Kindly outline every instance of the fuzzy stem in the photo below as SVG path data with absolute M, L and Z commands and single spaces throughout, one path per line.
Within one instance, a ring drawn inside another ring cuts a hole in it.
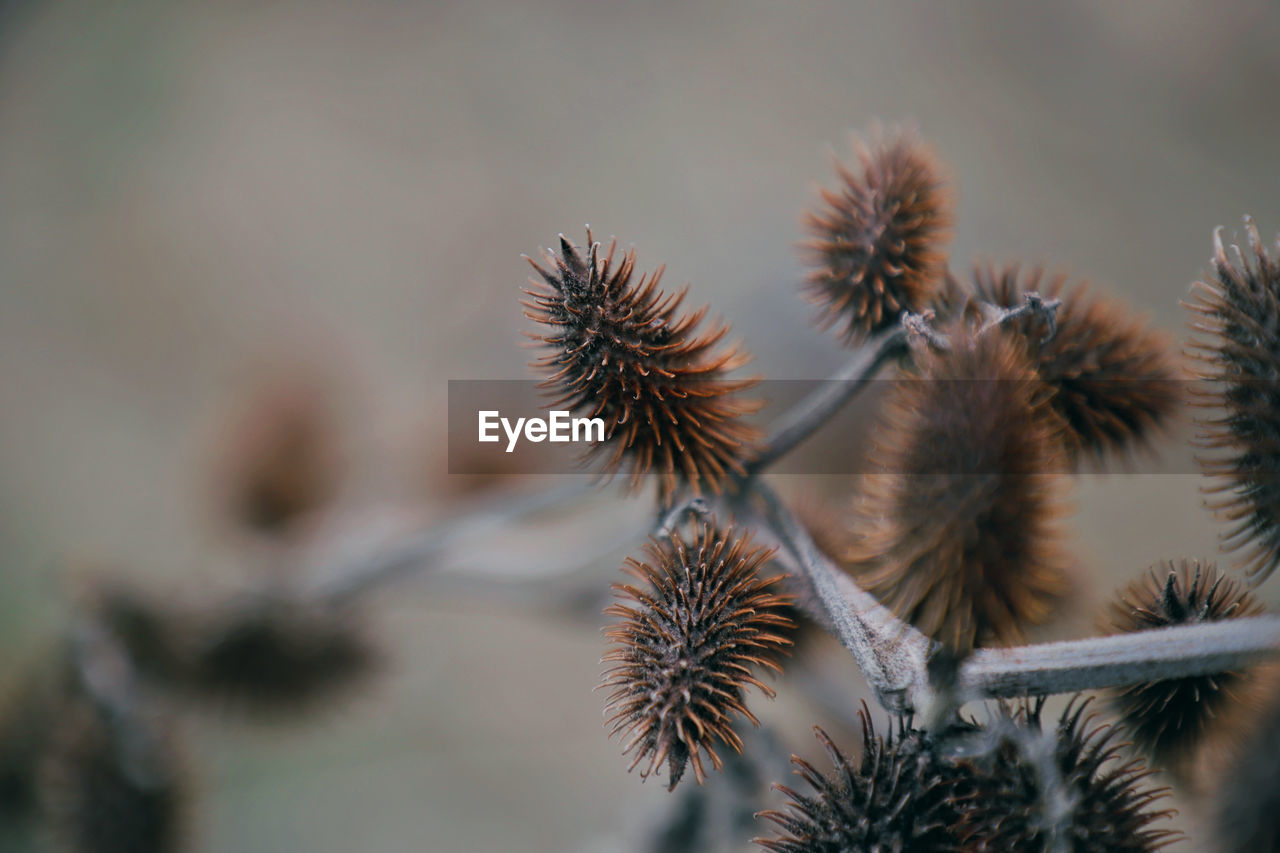
M 380 543 L 362 557 L 344 562 L 319 589 L 317 597 L 334 604 L 344 603 L 382 585 L 425 568 L 431 560 L 460 540 L 499 528 L 528 515 L 567 503 L 593 491 L 596 484 L 576 481 L 548 490 L 507 496 L 459 517 L 396 540 L 393 544 Z
M 957 687 L 959 696 L 966 700 L 1054 694 L 1226 672 L 1239 669 L 1280 652 L 1280 615 L 1268 615 L 1092 638 L 1003 649 L 979 649 L 960 666 Z
M 902 715 L 925 711 L 933 698 L 925 677 L 931 642 L 916 629 L 900 620 L 874 597 L 857 586 L 851 577 L 831 564 L 773 491 L 764 483 L 757 481 L 752 484 L 752 491 L 764 506 L 764 522 L 797 565 L 800 577 L 820 605 L 824 619 L 844 646 L 849 650 L 882 705 L 891 712 Z
M 882 366 L 905 351 L 906 332 L 899 326 L 884 332 L 861 348 L 840 370 L 792 408 L 782 415 L 777 426 L 758 456 L 749 462 L 745 479 L 750 478 L 775 462 L 802 442 L 825 423 L 845 405 L 865 389 Z

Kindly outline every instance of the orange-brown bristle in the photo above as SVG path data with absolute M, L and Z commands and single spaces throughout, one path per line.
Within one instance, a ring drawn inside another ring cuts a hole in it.
M 1150 853 L 1176 841 L 1180 833 L 1151 826 L 1174 812 L 1152 810 L 1152 805 L 1167 796 L 1168 790 L 1147 788 L 1143 784 L 1152 774 L 1139 759 L 1126 760 L 1111 727 L 1090 727 L 1092 717 L 1084 717 L 1089 701 L 1072 700 L 1059 719 L 1052 755 L 1025 755 L 1016 738 L 1005 738 L 992 753 L 978 760 L 970 797 L 966 802 L 956 832 L 961 842 L 957 849 L 967 851 L 1027 851 L 1041 853 L 1063 850 L 1097 853 Z M 1021 704 L 1013 722 L 1039 734 L 1042 702 Z M 1046 782 L 1056 776 L 1060 789 L 1053 793 Z
M 1203 472 L 1215 481 L 1214 491 L 1221 494 L 1210 505 L 1231 528 L 1221 537 L 1224 550 L 1241 552 L 1236 563 L 1260 583 L 1280 565 L 1280 404 L 1276 389 L 1280 386 L 1280 239 L 1275 258 L 1269 255 L 1252 220 L 1245 218 L 1250 256 L 1233 246 L 1234 260 L 1228 256 L 1218 233 L 1215 237 L 1214 265 L 1217 282 L 1195 282 L 1187 307 L 1194 313 L 1192 349 L 1201 366 L 1200 375 L 1208 384 L 1197 393 L 1196 404 L 1214 410 L 1199 419 L 1201 445 L 1210 453 L 1200 459 Z
M 845 756 L 822 729 L 815 727 L 815 733 L 835 766 L 834 776 L 821 773 L 807 761 L 793 756 L 792 762 L 813 793 L 801 793 L 779 784 L 774 787 L 789 798 L 786 811 L 765 811 L 756 816 L 776 824 L 782 832 L 775 838 L 755 840 L 764 848 L 775 853 L 826 853 L 879 850 L 918 853 L 949 853 L 958 849 L 952 829 L 959 819 L 957 806 L 969 776 L 966 769 L 938 757 L 926 735 L 902 728 L 896 737 L 876 737 L 865 707 L 859 712 L 862 723 L 863 745 L 861 760 L 856 762 Z
M 1198 745 L 1215 718 L 1225 712 L 1237 699 L 1247 677 L 1243 672 L 1230 672 L 1134 685 L 1116 690 L 1114 704 L 1134 745 L 1162 764 L 1177 765 Z M 1264 607 L 1235 580 L 1219 574 L 1215 566 L 1190 559 L 1153 566 L 1146 578 L 1130 584 L 1110 606 L 1110 628 L 1120 633 L 1257 615 Z
M 876 470 L 865 477 L 856 520 L 864 533 L 850 550 L 865 587 L 895 612 L 934 639 L 962 654 L 988 640 L 1007 642 L 1019 639 L 1024 626 L 1045 621 L 1066 587 L 1055 521 L 1061 512 L 1062 463 L 1058 420 L 1049 413 L 1047 395 L 1019 340 L 996 332 L 975 339 L 957 332 L 949 352 L 918 354 L 919 377 L 898 380 L 886 404 L 885 420 L 877 434 L 871 460 Z
M 756 384 L 756 379 L 730 380 L 725 377 L 749 359 L 735 346 L 718 348 L 729 327 L 721 324 L 702 334 L 697 331 L 707 308 L 688 314 L 679 311 L 685 293 L 665 294 L 657 288 L 663 269 L 634 280 L 635 250 L 616 258 L 614 241 L 602 258 L 589 230 L 586 254 L 562 236 L 559 255 L 544 253 L 545 267 L 529 259 L 542 280 L 531 280 L 527 316 L 552 330 L 536 338 L 551 351 L 531 366 L 548 377 L 543 384 L 557 395 L 554 404 L 605 421 L 605 439 L 592 447 L 593 454 L 605 457 L 604 472 L 611 476 L 629 465 L 633 490 L 645 474 L 656 472 L 664 503 L 683 482 L 696 493 L 720 493 L 732 476 L 742 473 L 759 435 L 741 417 L 759 408 L 756 402 L 742 399 L 737 393 Z
M 615 585 L 619 601 L 604 612 L 624 620 L 606 631 L 612 646 L 603 659 L 613 664 L 602 685 L 612 688 L 606 707 L 612 734 L 625 735 L 624 753 L 635 752 L 631 770 L 639 766 L 645 779 L 666 764 L 672 789 L 690 763 L 700 784 L 706 776 L 703 752 L 716 769 L 722 763 L 714 748 L 719 742 L 741 752 L 742 742 L 732 727 L 738 715 L 759 724 L 744 702 L 744 689 L 753 685 L 771 697 L 774 692 L 751 673 L 759 667 L 780 672 L 779 659 L 791 642 L 787 635 L 794 625 L 783 613 L 789 597 L 777 593 L 778 577 L 763 579 L 757 574 L 772 552 L 753 546 L 747 534 L 701 523 L 691 541 L 674 532 L 667 541 L 655 541 L 646 546 L 647 562 L 629 559 L 626 568 L 643 586 Z
M 1000 308 L 1014 308 L 1023 304 L 1027 293 L 1036 292 L 1046 299 L 1062 299 L 1056 317 L 1056 334 L 1044 341 L 1048 328 L 1041 319 L 1016 320 L 1014 327 L 1027 337 L 1040 376 L 1053 389 L 1052 406 L 1065 423 L 1063 434 L 1069 456 L 1074 460 L 1088 454 L 1097 459 L 1146 446 L 1173 417 L 1182 398 L 1168 336 L 1148 326 L 1126 306 L 1114 300 L 1091 295 L 1083 284 L 1068 288 L 1064 275 L 1045 276 L 1041 269 L 1022 271 L 1015 264 L 999 268 L 983 263 L 974 267 L 971 291 L 949 275 L 944 291 L 953 302 L 958 294 L 967 294 L 969 320 L 984 320 L 976 306 L 982 302 Z
M 952 223 L 951 205 L 931 154 L 912 134 L 902 133 L 858 144 L 858 166 L 837 164 L 840 188 L 822 191 L 823 209 L 805 216 L 811 239 L 803 245 L 814 268 L 808 277 L 806 288 L 812 299 L 822 306 L 821 322 L 826 326 L 838 326 L 848 341 L 858 340 L 894 325 L 903 311 L 918 312 L 927 306 L 940 280 L 945 257 L 942 249 Z

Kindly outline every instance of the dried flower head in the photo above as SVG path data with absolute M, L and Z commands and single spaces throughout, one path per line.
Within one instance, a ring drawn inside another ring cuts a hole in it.
M 1195 402 L 1216 412 L 1200 419 L 1201 445 L 1212 453 L 1200 459 L 1203 472 L 1217 481 L 1213 490 L 1221 495 L 1209 504 L 1220 518 L 1233 526 L 1221 537 L 1224 550 L 1243 550 L 1236 563 L 1261 583 L 1280 565 L 1280 404 L 1276 393 L 1280 376 L 1280 254 L 1270 258 L 1251 218 L 1244 218 L 1252 258 L 1233 245 L 1234 263 L 1221 241 L 1221 229 L 1215 232 L 1214 265 L 1217 282 L 1195 282 L 1188 307 L 1195 315 L 1191 328 L 1201 336 L 1191 343 L 1209 387 L 1201 389 Z
M 766 811 L 757 816 L 775 823 L 782 831 L 776 839 L 755 839 L 763 848 L 780 853 L 840 853 L 844 851 L 898 851 L 905 853 L 947 853 L 958 850 L 953 829 L 959 819 L 958 805 L 966 788 L 968 771 L 936 755 L 933 744 L 922 732 L 910 731 L 900 724 L 898 735 L 883 739 L 875 735 L 865 704 L 859 713 L 862 723 L 863 749 L 860 763 L 846 757 L 822 729 L 815 727 L 816 734 L 836 769 L 834 775 L 824 775 L 802 758 L 791 759 L 813 793 L 800 793 L 779 784 L 774 787 L 789 798 L 788 811 Z
M 163 853 L 182 849 L 187 835 L 188 803 L 186 774 L 169 735 L 158 720 L 116 719 L 83 699 L 67 707 L 57 720 L 57 733 L 43 759 L 40 775 L 40 796 L 42 817 L 62 849 L 92 853 Z
M 1238 756 L 1221 776 L 1214 804 L 1213 826 L 1218 844 L 1215 848 L 1223 853 L 1251 853 L 1259 851 L 1280 849 L 1280 759 L 1280 693 L 1275 693 L 1250 723 L 1252 729 L 1237 750 Z
M 782 613 L 789 599 L 775 590 L 780 577 L 760 578 L 758 572 L 772 552 L 753 546 L 747 534 L 699 523 L 691 542 L 674 532 L 668 540 L 646 545 L 647 563 L 629 558 L 625 569 L 645 586 L 614 585 L 621 602 L 604 611 L 623 620 L 605 634 L 614 647 L 603 658 L 613 664 L 602 686 L 613 688 L 606 707 L 613 734 L 626 733 L 624 753 L 636 751 L 630 769 L 640 766 L 645 779 L 666 761 L 672 790 L 690 762 L 699 783 L 706 777 L 701 752 L 705 752 L 717 770 L 722 763 L 714 748 L 717 741 L 741 752 L 741 740 L 732 727 L 738 714 L 759 725 L 744 703 L 744 689 L 753 685 L 772 698 L 773 691 L 751 674 L 754 666 L 780 672 L 779 659 L 790 642 L 786 635 L 793 623 Z
M 586 255 L 561 235 L 560 255 L 544 252 L 545 267 L 528 259 L 543 281 L 531 280 L 527 316 L 552 330 L 537 337 L 551 352 L 531 365 L 548 377 L 542 385 L 558 395 L 554 405 L 605 420 L 605 439 L 591 450 L 605 457 L 604 472 L 611 477 L 629 463 L 633 490 L 647 472 L 656 471 L 664 502 L 683 481 L 696 493 L 720 493 L 731 475 L 740 474 L 758 434 L 741 419 L 759 406 L 736 395 L 756 383 L 756 379 L 728 380 L 725 376 L 749 360 L 736 346 L 715 350 L 729 330 L 722 324 L 701 335 L 695 331 L 707 312 L 705 307 L 689 315 L 678 311 L 687 290 L 666 296 L 658 287 L 663 269 L 634 281 L 635 250 L 615 259 L 616 240 L 602 257 L 589 229 Z
M 837 164 L 840 189 L 822 191 L 823 210 L 806 215 L 806 224 L 813 238 L 804 245 L 814 267 L 807 280 L 808 294 L 823 307 L 822 322 L 827 326 L 839 325 L 847 340 L 854 341 L 894 325 L 902 311 L 918 311 L 927 306 L 940 280 L 945 259 L 942 249 L 952 222 L 951 205 L 931 153 L 913 134 L 903 132 L 857 143 L 858 167 Z
M 1063 420 L 1066 448 L 1072 460 L 1088 454 L 1097 458 L 1146 446 L 1175 414 L 1181 398 L 1168 336 L 1149 327 L 1123 303 L 1090 294 L 1083 283 L 1067 289 L 1065 275 L 1046 277 L 1041 269 L 1023 271 L 1013 264 L 1001 268 L 982 263 L 974 268 L 971 290 L 949 275 L 944 291 L 953 302 L 958 294 L 966 294 L 966 312 L 971 320 L 983 320 L 980 304 L 1012 309 L 1023 304 L 1027 293 L 1037 292 L 1044 298 L 1062 300 L 1056 316 L 1056 333 L 1044 341 L 1049 330 L 1042 319 L 1028 317 L 1013 324 L 1026 337 L 1041 378 L 1053 388 L 1052 407 Z
M 1124 760 L 1120 745 L 1113 742 L 1116 729 L 1101 726 L 1090 728 L 1092 716 L 1084 717 L 1089 701 L 1072 700 L 1060 718 L 1051 749 L 1043 749 L 1040 735 L 1043 700 L 1023 703 L 1010 720 L 1006 719 L 1004 733 L 993 750 L 976 761 L 972 792 L 963 806 L 956 830 L 964 851 L 1074 851 L 1078 853 L 1149 853 L 1175 841 L 1180 835 L 1173 830 L 1152 828 L 1152 823 L 1172 815 L 1172 811 L 1155 811 L 1150 807 L 1168 794 L 1168 788 L 1145 788 L 1142 783 L 1152 774 L 1140 759 Z
M 139 673 L 159 686 L 232 709 L 269 716 L 284 716 L 308 711 L 356 687 L 376 672 L 382 658 L 353 613 L 341 608 L 277 599 L 238 599 L 210 609 L 195 610 L 160 604 L 123 587 L 113 587 L 100 597 L 97 614 L 126 650 Z
M 1048 399 L 1021 342 L 998 332 L 975 337 L 957 333 L 948 352 L 918 354 L 919 378 L 899 380 L 885 405 L 885 420 L 877 436 L 871 460 L 878 472 L 866 476 L 856 515 L 865 533 L 850 551 L 865 587 L 905 620 L 961 654 L 988 640 L 1011 641 L 1020 637 L 1023 625 L 1045 621 L 1064 588 L 1063 559 L 1054 523 L 1061 510 L 1058 490 L 1063 481 L 1053 473 L 1062 469 L 1058 422 L 1048 411 Z
M 293 376 L 270 381 L 256 389 L 235 422 L 230 425 L 215 465 L 222 509 L 234 524 L 253 531 L 274 536 L 285 532 L 298 521 L 328 503 L 335 494 L 343 474 L 336 426 L 325 384 L 314 377 Z
M 1158 762 L 1176 764 L 1200 741 L 1213 719 L 1234 702 L 1246 676 L 1238 671 L 1133 685 L 1116 691 L 1115 704 L 1124 725 L 1134 744 Z M 1214 565 L 1186 559 L 1153 567 L 1146 578 L 1130 584 L 1110 606 L 1110 627 L 1116 632 L 1131 632 L 1178 625 L 1194 624 L 1257 615 L 1263 606 L 1235 580 L 1219 574 Z

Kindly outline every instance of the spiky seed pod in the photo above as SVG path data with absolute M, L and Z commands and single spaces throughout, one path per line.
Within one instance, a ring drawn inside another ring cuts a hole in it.
M 189 814 L 186 774 L 168 733 L 153 720 L 111 718 L 83 699 L 68 707 L 57 721 L 57 733 L 43 761 L 40 776 L 41 815 L 60 848 L 78 853 L 166 853 L 184 848 Z
M 1280 759 L 1280 693 L 1275 693 L 1249 724 L 1252 729 L 1242 742 L 1235 758 L 1220 776 L 1219 786 L 1214 796 L 1212 824 L 1218 845 L 1213 849 L 1226 853 L 1280 850 Z
M 964 851 L 1025 851 L 1032 853 L 1067 850 L 1077 853 L 1150 853 L 1178 840 L 1179 832 L 1151 827 L 1174 812 L 1153 810 L 1152 806 L 1168 795 L 1168 788 L 1149 788 L 1142 785 L 1152 774 L 1140 759 L 1124 759 L 1122 745 L 1114 742 L 1116 730 L 1105 726 L 1091 727 L 1092 715 L 1084 717 L 1090 700 L 1070 702 L 1059 720 L 1051 753 L 1041 749 L 1034 741 L 1041 729 L 1042 700 L 1021 706 L 1012 720 L 1023 732 L 1002 737 L 993 751 L 976 761 L 972 792 L 964 801 L 956 831 Z
M 918 355 L 919 379 L 902 379 L 892 388 L 870 460 L 876 472 L 866 476 L 856 511 L 864 535 L 850 550 L 865 588 L 924 633 L 963 654 L 980 642 L 1018 640 L 1024 626 L 1046 620 L 1065 588 L 1064 561 L 1055 522 L 1061 511 L 1062 462 L 1057 420 L 1049 413 L 1047 395 L 1018 339 L 994 332 L 977 338 L 957 333 L 949 352 Z
M 927 306 L 940 280 L 945 259 L 943 250 L 952 222 L 951 203 L 931 152 L 912 134 L 903 132 L 857 143 L 858 166 L 837 164 L 840 188 L 822 191 L 823 209 L 805 216 L 811 239 L 803 246 L 814 268 L 808 277 L 806 288 L 811 298 L 823 307 L 820 320 L 826 327 L 839 326 L 847 341 L 855 341 L 892 326 L 903 311 L 919 311 Z
M 1121 302 L 1093 295 L 1083 283 L 1068 288 L 1066 275 L 1046 276 L 1042 269 L 1021 270 L 1016 264 L 999 267 L 981 263 L 974 267 L 971 289 L 950 276 L 942 292 L 955 303 L 958 294 L 967 301 L 964 310 L 971 322 L 988 319 L 978 307 L 985 303 L 1002 309 L 1023 306 L 1026 293 L 1036 292 L 1046 299 L 1060 299 L 1056 333 L 1045 342 L 1048 330 L 1042 320 L 1030 318 L 1012 322 L 1012 326 L 1026 337 L 1040 376 L 1053 389 L 1052 408 L 1063 419 L 1065 446 L 1072 461 L 1088 456 L 1101 460 L 1113 454 L 1146 447 L 1174 417 L 1182 398 L 1169 336 L 1152 328 Z
M 381 655 L 349 612 L 326 607 L 286 601 L 249 602 L 226 608 L 202 628 L 182 674 L 183 686 L 194 694 L 262 715 L 291 715 L 311 710 L 349 691 L 368 679 L 380 667 Z
M 561 235 L 559 255 L 544 253 L 545 267 L 528 259 L 543 281 L 532 279 L 526 315 L 551 330 L 535 338 L 551 351 L 531 366 L 548 377 L 542 384 L 558 396 L 553 405 L 605 420 L 605 439 L 592 447 L 591 453 L 604 457 L 604 474 L 612 476 L 629 464 L 632 490 L 638 487 L 644 474 L 655 471 L 664 503 L 682 481 L 696 493 L 720 493 L 730 476 L 741 473 L 759 434 L 741 419 L 759 406 L 737 395 L 757 383 L 756 379 L 728 380 L 726 376 L 749 359 L 736 345 L 717 350 L 729 327 L 721 324 L 700 335 L 696 330 L 706 314 L 706 307 L 689 314 L 679 310 L 687 289 L 668 295 L 657 289 L 663 269 L 634 280 L 635 250 L 616 258 L 616 240 L 602 257 L 589 229 L 586 255 Z
M 789 798 L 788 811 L 767 811 L 757 815 L 777 825 L 782 831 L 776 838 L 755 840 L 757 844 L 776 853 L 843 853 L 847 851 L 885 851 L 889 853 L 950 853 L 959 849 L 952 829 L 959 819 L 957 805 L 964 797 L 969 778 L 968 770 L 936 756 L 932 742 L 924 734 L 899 727 L 898 736 L 876 737 L 865 705 L 859 713 L 862 723 L 863 749 L 860 763 L 847 758 L 822 729 L 815 727 L 815 734 L 834 764 L 835 774 L 825 775 L 799 756 L 791 759 L 812 793 L 800 793 L 779 784 L 774 787 Z
M 1236 562 L 1260 584 L 1280 565 L 1280 439 L 1280 296 L 1280 252 L 1270 257 L 1251 218 L 1244 218 L 1251 258 L 1233 245 L 1234 260 L 1227 255 L 1219 229 L 1215 232 L 1213 261 L 1217 282 L 1195 282 L 1187 307 L 1194 314 L 1192 350 L 1201 365 L 1200 376 L 1210 383 L 1196 395 L 1195 404 L 1215 411 L 1200 418 L 1200 444 L 1210 453 L 1200 459 L 1203 472 L 1216 481 L 1213 491 L 1219 496 L 1209 503 L 1219 518 L 1233 526 L 1221 537 L 1224 551 L 1241 551 Z
M 354 614 L 343 608 L 278 599 L 235 600 L 199 610 L 162 605 L 124 587 L 111 587 L 100 594 L 94 611 L 126 650 L 138 673 L 160 687 L 245 713 L 282 717 L 307 712 L 356 687 L 377 671 L 382 657 Z
M 758 667 L 780 672 L 779 659 L 791 642 L 786 635 L 794 625 L 783 613 L 790 598 L 776 591 L 781 575 L 765 579 L 757 574 L 772 552 L 752 545 L 749 534 L 732 529 L 721 531 L 708 523 L 700 523 L 689 541 L 676 532 L 667 540 L 646 545 L 647 562 L 628 558 L 625 569 L 643 585 L 614 585 L 619 601 L 604 612 L 624 620 L 605 632 L 612 647 L 602 659 L 613 664 L 601 686 L 612 688 L 606 710 L 612 735 L 625 733 L 624 753 L 636 752 L 629 769 L 639 766 L 645 779 L 666 763 L 672 790 L 690 763 L 700 784 L 706 776 L 702 752 L 718 770 L 722 762 L 715 750 L 718 741 L 740 752 L 743 743 L 732 727 L 738 714 L 759 725 L 744 703 L 744 689 L 753 685 L 772 698 L 774 692 L 751 673 Z
M 1247 676 L 1239 671 L 1132 685 L 1116 690 L 1114 702 L 1132 742 L 1157 762 L 1177 766 L 1201 740 L 1214 718 L 1236 701 Z M 1264 610 L 1260 602 L 1233 579 L 1220 575 L 1213 564 L 1186 559 L 1152 567 L 1146 578 L 1130 584 L 1110 606 L 1110 628 L 1117 632 L 1131 632 L 1178 625 L 1203 623 L 1255 615 Z
M 313 377 L 286 377 L 271 381 L 254 390 L 237 419 L 227 427 L 222 447 L 218 449 L 215 474 L 222 511 L 238 527 L 269 536 L 283 535 L 300 520 L 326 505 L 337 491 L 343 472 L 337 427 L 326 384 Z

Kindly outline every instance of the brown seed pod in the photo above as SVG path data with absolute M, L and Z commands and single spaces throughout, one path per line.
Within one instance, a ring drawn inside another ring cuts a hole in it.
M 1255 708 L 1251 720 L 1237 720 L 1250 729 L 1235 751 L 1235 759 L 1217 777 L 1218 785 L 1214 795 L 1212 823 L 1217 846 L 1212 849 L 1227 853 L 1280 850 L 1280 759 L 1280 692 L 1273 690 L 1260 712 Z
M 1260 584 L 1280 565 L 1280 408 L 1276 393 L 1280 375 L 1280 254 L 1270 257 L 1251 218 L 1244 218 L 1252 258 L 1233 245 L 1234 260 L 1228 256 L 1221 239 L 1221 228 L 1215 234 L 1213 261 L 1217 282 L 1195 282 L 1187 308 L 1194 313 L 1192 349 L 1201 366 L 1200 377 L 1209 381 L 1197 391 L 1195 404 L 1215 411 L 1200 418 L 1200 445 L 1210 453 L 1199 458 L 1203 472 L 1214 480 L 1217 497 L 1209 504 L 1219 518 L 1233 526 L 1221 537 L 1224 551 L 1242 551 L 1236 562 Z
M 782 613 L 790 598 L 775 591 L 780 576 L 762 579 L 757 574 L 772 552 L 752 545 L 749 535 L 732 529 L 720 531 L 709 523 L 699 523 L 691 541 L 674 532 L 667 541 L 654 541 L 646 546 L 647 562 L 628 559 L 625 569 L 645 586 L 614 585 L 619 601 L 604 612 L 624 620 L 605 632 L 612 647 L 602 659 L 613 664 L 601 686 L 612 688 L 606 708 L 612 735 L 625 732 L 624 753 L 636 752 L 629 769 L 639 766 L 645 779 L 666 763 L 672 790 L 690 762 L 699 783 L 705 779 L 702 751 L 718 770 L 722 763 L 714 748 L 717 741 L 741 752 L 742 742 L 732 727 L 738 714 L 758 725 L 756 717 L 745 707 L 743 693 L 751 685 L 772 697 L 773 691 L 751 674 L 754 666 L 780 672 L 779 658 L 792 641 L 786 636 L 794 624 Z
M 901 379 L 892 389 L 870 458 L 876 472 L 866 476 L 854 519 L 864 532 L 849 553 L 865 587 L 905 620 L 960 654 L 987 640 L 1015 642 L 1026 625 L 1045 621 L 1065 588 L 1064 561 L 1054 520 L 1061 514 L 1062 461 L 1057 419 L 1050 415 L 1045 387 L 1037 378 L 1021 342 L 997 331 L 978 337 L 955 333 L 950 351 L 917 355 L 918 378 Z
M 113 718 L 87 700 L 80 700 L 66 707 L 57 719 L 56 733 L 43 759 L 40 774 L 40 801 L 42 817 L 60 849 L 93 853 L 164 853 L 184 849 L 189 815 L 186 773 L 170 736 L 159 720 L 130 716 L 126 719 Z
M 313 377 L 279 377 L 254 389 L 237 418 L 229 425 L 216 459 L 215 473 L 221 510 L 236 526 L 270 536 L 281 536 L 302 519 L 326 505 L 335 495 L 343 474 L 337 427 L 325 383 Z
M 548 377 L 542 385 L 558 395 L 553 405 L 605 420 L 605 440 L 594 445 L 590 453 L 605 457 L 604 473 L 611 477 L 629 463 L 633 490 L 647 472 L 657 473 L 661 498 L 666 502 L 682 481 L 696 493 L 719 493 L 732 475 L 741 473 L 759 433 L 742 421 L 742 416 L 758 409 L 758 403 L 741 399 L 737 393 L 756 384 L 757 379 L 729 380 L 724 377 L 749 359 L 734 345 L 716 352 L 729 327 L 721 324 L 702 335 L 695 331 L 707 312 L 705 307 L 689 315 L 678 311 L 687 290 L 666 296 L 658 287 L 663 269 L 634 281 L 635 250 L 615 259 L 616 240 L 602 257 L 589 229 L 586 255 L 561 235 L 560 255 L 544 252 L 545 268 L 528 259 L 543 281 L 531 280 L 527 316 L 553 331 L 535 338 L 551 350 L 531 366 Z
M 197 700 L 264 717 L 287 718 L 316 709 L 366 681 L 380 666 L 381 654 L 366 635 L 354 613 L 341 608 L 277 599 L 248 599 L 232 601 L 209 609 L 169 608 L 123 587 L 113 587 L 100 594 L 95 612 L 126 650 L 139 674 L 159 686 Z
M 900 725 L 897 737 L 876 737 L 865 704 L 859 713 L 862 722 L 863 748 L 860 763 L 845 756 L 822 729 L 815 727 L 815 732 L 835 767 L 834 775 L 827 776 L 799 757 L 791 759 L 813 793 L 800 793 L 779 784 L 774 787 L 789 798 L 787 811 L 770 810 L 756 815 L 777 825 L 782 830 L 777 838 L 755 840 L 764 848 L 778 853 L 829 853 L 878 850 L 917 853 L 950 853 L 959 849 L 952 829 L 959 819 L 958 805 L 969 785 L 968 769 L 938 757 L 928 736 Z
M 952 222 L 951 204 L 931 153 L 913 134 L 902 132 L 886 136 L 878 135 L 869 143 L 857 142 L 858 166 L 837 164 L 840 188 L 822 191 L 822 210 L 808 214 L 805 221 L 812 238 L 803 246 L 814 268 L 807 278 L 806 290 L 823 311 L 819 318 L 824 327 L 839 326 L 847 341 L 856 341 L 892 326 L 904 310 L 918 312 L 928 305 L 941 277 L 945 258 L 943 250 Z
M 1248 676 L 1240 671 L 1132 685 L 1115 691 L 1114 704 L 1133 743 L 1157 762 L 1178 767 L 1198 745 L 1215 718 L 1236 702 Z M 1178 625 L 1195 624 L 1256 615 L 1263 610 L 1261 603 L 1233 579 L 1220 575 L 1214 564 L 1185 559 L 1176 564 L 1171 561 L 1151 568 L 1148 577 L 1130 584 L 1110 606 L 1110 628 L 1117 632 L 1131 632 Z
M 951 311 L 962 297 L 965 301 L 964 311 L 970 321 L 986 320 L 978 306 L 984 303 L 1004 309 L 1023 305 L 1027 292 L 1062 301 L 1056 316 L 1056 334 L 1043 341 L 1049 330 L 1043 320 L 1028 318 L 1011 324 L 1026 337 L 1040 376 L 1053 389 L 1052 408 L 1064 421 L 1063 439 L 1072 461 L 1088 455 L 1101 460 L 1112 454 L 1146 447 L 1172 419 L 1182 398 L 1168 336 L 1148 326 L 1123 303 L 1090 294 L 1084 283 L 1068 288 L 1065 275 L 1046 276 L 1041 269 L 1021 270 L 1015 264 L 999 268 L 981 263 L 974 268 L 971 289 L 949 275 L 943 293 Z
M 964 851 L 1026 851 L 1036 853 L 1065 850 L 1094 853 L 1150 853 L 1178 840 L 1180 833 L 1151 825 L 1174 814 L 1171 810 L 1155 811 L 1151 806 L 1168 795 L 1168 788 L 1151 789 L 1142 785 L 1152 774 L 1139 759 L 1125 760 L 1120 744 L 1114 743 L 1115 729 L 1104 726 L 1090 727 L 1092 717 L 1084 716 L 1090 700 L 1072 700 L 1060 718 L 1051 755 L 1035 747 L 1028 755 L 1025 735 L 1036 736 L 1041 730 L 1042 701 L 1022 704 L 1011 721 L 1023 731 L 1011 728 L 987 755 L 975 760 L 972 791 L 963 804 L 956 832 Z

